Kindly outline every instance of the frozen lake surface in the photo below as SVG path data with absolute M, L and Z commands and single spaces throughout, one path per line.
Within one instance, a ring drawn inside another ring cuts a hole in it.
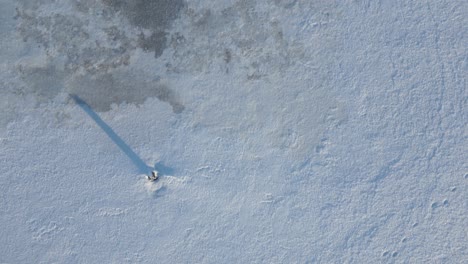
M 463 0 L 393 1 L 323 1 L 289 0 L 255 1 L 238 0 L 208 1 L 160 0 L 0 0 L 0 263 L 462 263 L 468 259 L 468 143 L 467 138 L 468 2 Z M 150 183 L 144 176 L 155 168 L 159 173 L 159 180 Z

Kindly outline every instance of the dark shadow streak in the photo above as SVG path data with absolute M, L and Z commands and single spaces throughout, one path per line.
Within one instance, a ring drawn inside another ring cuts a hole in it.
M 112 128 L 107 125 L 92 109 L 86 102 L 76 95 L 70 93 L 70 97 L 75 101 L 77 105 L 81 107 L 96 123 L 108 136 L 131 160 L 138 168 L 140 173 L 143 173 L 149 175 L 152 170 L 128 145 L 112 130 Z
M 170 167 L 166 166 L 160 162 L 157 162 L 154 167 L 156 171 L 158 171 L 159 172 L 161 176 L 170 175 L 174 175 L 174 169 Z

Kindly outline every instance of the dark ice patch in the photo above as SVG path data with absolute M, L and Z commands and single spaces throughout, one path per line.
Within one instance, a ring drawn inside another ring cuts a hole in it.
M 138 44 L 138 46 L 144 50 L 146 52 L 154 52 L 156 58 L 162 55 L 163 52 L 166 47 L 166 43 L 167 39 L 166 36 L 166 32 L 162 31 L 158 31 L 160 32 L 152 33 L 150 37 L 146 37 L 143 33 L 139 35 Z
M 27 94 L 35 94 L 39 102 L 43 102 L 55 97 L 63 90 L 63 85 L 65 76 L 64 72 L 53 65 L 49 64 L 44 67 L 27 67 L 19 66 L 18 70 L 22 79 L 24 80 L 27 85 L 22 88 L 22 93 Z
M 177 18 L 180 12 L 185 5 L 183 0 L 101 0 L 118 13 L 124 15 L 129 21 L 133 25 L 139 28 L 150 30 L 153 34 L 148 37 L 139 38 L 139 45 L 144 51 L 151 52 L 155 51 L 155 57 L 159 57 L 163 52 L 166 47 L 167 38 L 165 33 L 171 22 Z
M 25 94 L 34 94 L 39 102 L 46 102 L 53 99 L 61 92 L 73 93 L 82 98 L 90 104 L 92 108 L 99 112 L 104 112 L 110 110 L 113 103 L 120 104 L 124 102 L 129 103 L 140 104 L 144 103 L 147 98 L 156 98 L 163 102 L 167 103 L 171 106 L 174 113 L 181 113 L 185 108 L 179 99 L 177 93 L 161 82 L 157 79 L 150 80 L 142 76 L 130 73 L 126 71 L 119 71 L 112 73 L 105 73 L 92 75 L 90 74 L 75 76 L 67 72 L 51 63 L 43 67 L 30 67 L 20 66 L 18 70 L 26 85 L 19 89 L 18 93 Z
M 88 75 L 73 78 L 69 83 L 69 92 L 77 95 L 87 102 L 94 109 L 99 112 L 104 112 L 110 110 L 113 103 L 118 104 L 125 102 L 128 103 L 140 104 L 144 103 L 147 98 L 156 97 L 161 101 L 170 104 L 174 113 L 181 113 L 185 108 L 179 99 L 176 93 L 166 85 L 157 80 L 143 80 L 128 73 L 121 73 L 117 75 L 108 74 L 96 75 Z
M 293 7 L 297 2 L 297 0 L 275 0 L 274 3 L 278 6 L 288 9 Z

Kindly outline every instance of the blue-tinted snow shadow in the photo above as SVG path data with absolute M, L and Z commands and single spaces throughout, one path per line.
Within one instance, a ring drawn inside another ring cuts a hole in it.
M 70 93 L 70 96 L 77 104 L 79 106 L 83 109 L 85 113 L 93 119 L 96 123 L 108 136 L 126 155 L 136 166 L 138 168 L 139 172 L 145 174 L 149 176 L 153 168 L 147 166 L 145 162 L 120 138 L 113 130 L 110 126 L 109 126 L 99 117 L 97 113 L 93 111 L 91 107 L 82 99 L 78 96 Z M 160 167 L 164 170 L 172 170 L 164 166 Z
M 160 162 L 157 162 L 154 166 L 155 169 L 159 172 L 161 176 L 170 175 L 174 175 L 174 169 L 170 167 L 165 166 L 165 165 Z

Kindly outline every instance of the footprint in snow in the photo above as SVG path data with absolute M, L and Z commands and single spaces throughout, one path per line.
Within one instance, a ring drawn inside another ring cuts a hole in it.
M 147 175 L 143 175 L 139 181 L 139 186 L 143 185 L 148 194 L 153 195 L 161 195 L 167 193 L 167 192 L 178 188 L 185 184 L 188 180 L 190 178 L 186 177 L 176 177 L 168 175 L 160 176 L 159 176 L 157 180 L 153 181 L 148 180 L 146 176 Z

